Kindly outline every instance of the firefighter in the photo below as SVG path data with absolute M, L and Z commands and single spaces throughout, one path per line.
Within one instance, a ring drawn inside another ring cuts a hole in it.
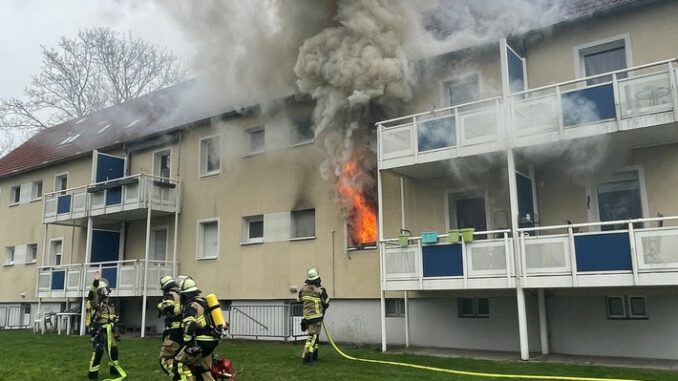
M 178 284 L 175 279 L 170 276 L 163 276 L 160 280 L 160 285 L 163 292 L 163 299 L 157 306 L 160 316 L 164 316 L 165 328 L 163 332 L 163 341 L 160 353 L 160 364 L 162 369 L 174 380 L 186 381 L 187 377 L 185 376 L 182 364 L 174 359 L 180 348 L 183 341 L 183 332 L 181 326 L 181 301 Z
M 100 277 L 100 273 L 96 272 L 92 287 L 88 295 L 88 300 L 90 308 L 91 323 L 90 327 L 91 341 L 93 345 L 93 351 L 89 366 L 88 379 L 93 380 L 97 380 L 100 366 L 104 351 L 108 354 L 109 360 L 109 370 L 111 375 L 115 377 L 115 380 L 122 380 L 126 378 L 126 374 L 119 364 L 118 360 L 119 356 L 117 342 L 120 338 L 115 332 L 115 325 L 119 320 L 114 307 L 109 298 L 110 290 L 108 282 Z
M 195 375 L 201 377 L 205 381 L 214 381 L 210 371 L 212 364 L 212 355 L 218 344 L 218 339 L 215 335 L 215 331 L 212 325 L 206 300 L 200 296 L 200 291 L 191 277 L 186 277 L 179 280 L 179 286 L 182 304 L 183 345 L 179 353 L 175 356 L 175 360 L 180 362 L 185 366 L 184 373 L 189 381 L 195 381 L 196 379 L 188 368 L 192 368 Z
M 308 330 L 309 336 L 305 344 L 302 356 L 303 360 L 303 364 L 310 365 L 318 359 L 318 337 L 320 333 L 325 312 L 329 306 L 329 298 L 325 288 L 321 286 L 321 281 L 320 276 L 316 268 L 312 268 L 307 271 L 307 278 L 305 281 L 305 285 L 299 292 L 297 301 L 303 303 L 303 318 L 301 324 L 302 331 Z

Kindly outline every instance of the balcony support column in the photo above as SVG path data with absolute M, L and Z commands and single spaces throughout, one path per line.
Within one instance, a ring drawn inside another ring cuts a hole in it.
M 548 332 L 548 323 L 546 307 L 545 293 L 545 289 L 538 289 L 538 302 L 539 318 L 540 328 L 541 350 L 542 355 L 548 355 L 550 352 Z
M 405 347 L 408 348 L 410 347 L 410 340 L 409 319 L 409 304 L 408 291 L 404 291 L 404 307 L 405 339 Z
M 145 335 L 146 313 L 147 305 L 148 267 L 148 263 L 150 254 L 150 245 L 151 223 L 151 216 L 152 210 L 150 190 L 149 191 L 147 201 L 147 210 L 146 233 L 145 252 L 143 284 L 142 307 L 141 335 L 142 339 Z
M 179 228 L 178 230 L 179 218 L 179 205 L 181 197 L 179 191 L 177 195 L 177 199 L 175 209 L 174 229 L 173 240 L 173 247 L 172 270 L 172 276 L 176 278 L 178 274 L 177 257 L 177 250 L 178 236 Z M 177 188 L 180 190 L 180 187 Z
M 93 233 L 93 218 L 90 216 L 88 219 L 86 242 L 85 264 L 81 268 L 82 275 L 81 278 L 82 295 L 81 310 L 80 335 L 83 336 L 85 335 L 86 312 L 86 291 L 89 290 L 86 283 L 87 281 L 87 268 L 91 258 L 92 235 Z M 96 156 L 96 150 L 95 153 Z
M 379 168 L 377 177 L 378 195 L 378 248 L 380 255 L 380 309 L 381 331 L 381 348 L 383 353 L 387 350 L 386 335 L 385 303 L 385 284 L 384 261 L 383 228 L 384 225 L 383 220 L 383 177 L 382 170 Z M 378 137 L 378 146 L 380 148 L 380 142 Z
M 507 164 L 510 200 L 511 224 L 511 229 L 515 256 L 516 280 L 516 294 L 519 330 L 521 360 L 529 360 L 529 348 L 525 296 L 521 278 L 522 274 L 521 260 L 522 256 L 518 230 L 518 202 L 517 187 L 514 152 L 510 146 L 507 149 Z

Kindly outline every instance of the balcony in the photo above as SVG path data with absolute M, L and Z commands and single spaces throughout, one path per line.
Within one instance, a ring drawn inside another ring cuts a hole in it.
M 439 235 L 437 243 L 423 245 L 421 237 L 410 237 L 406 246 L 397 239 L 386 239 L 381 244 L 384 281 L 384 291 L 426 290 L 509 289 L 517 287 L 515 280 L 518 275 L 524 288 L 622 287 L 643 286 L 661 286 L 678 284 L 678 226 L 664 226 L 678 220 L 677 216 L 525 228 L 519 230 L 519 255 L 515 263 L 513 243 L 508 230 L 500 230 L 474 233 L 475 240 L 468 243 L 448 243 L 448 235 Z M 514 271 L 517 262 L 520 271 Z
M 180 206 L 179 197 L 181 184 L 176 180 L 141 174 L 117 179 L 45 194 L 43 198 L 44 204 L 43 223 L 57 223 L 73 225 L 85 225 L 87 218 L 105 215 L 109 217 L 131 220 L 145 218 L 147 208 L 151 208 L 155 214 L 168 214 L 179 212 Z
M 506 97 L 497 97 L 379 122 L 379 169 L 387 169 L 499 151 L 511 147 L 522 147 L 656 126 L 676 122 L 678 118 L 678 60 L 673 59 L 514 93 Z
M 406 244 L 398 239 L 387 239 L 381 244 L 384 281 L 384 290 L 426 290 L 515 288 L 515 277 L 513 243 L 508 230 L 491 231 L 474 233 L 475 240 L 471 242 L 449 242 L 449 234 L 438 235 L 437 243 L 428 244 L 422 243 L 422 237 L 411 237 Z
M 172 263 L 164 261 L 124 260 L 120 261 L 85 264 L 76 264 L 52 266 L 42 266 L 38 268 L 37 297 L 46 298 L 86 297 L 91 287 L 95 272 L 99 271 L 103 278 L 107 279 L 112 291 L 111 295 L 116 297 L 133 296 L 142 296 L 144 289 L 144 277 L 146 262 L 148 266 L 147 273 L 150 280 L 146 286 L 148 296 L 162 296 L 157 280 L 163 276 L 172 274 Z

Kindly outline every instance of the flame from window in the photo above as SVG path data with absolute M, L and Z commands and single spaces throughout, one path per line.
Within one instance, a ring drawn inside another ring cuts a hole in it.
M 359 169 L 356 161 L 348 161 L 343 164 L 341 174 L 337 181 L 338 192 L 346 209 L 345 213 L 348 227 L 349 245 L 355 247 L 361 247 L 375 244 L 377 240 L 377 222 L 375 205 L 369 200 L 364 191 L 360 189 L 355 180 L 358 175 Z

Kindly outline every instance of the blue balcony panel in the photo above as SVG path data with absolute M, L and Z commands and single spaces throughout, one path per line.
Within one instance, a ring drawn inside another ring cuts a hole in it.
M 65 272 L 64 270 L 56 271 L 56 270 L 52 272 L 51 287 L 52 290 L 64 290 L 65 280 Z
M 423 277 L 429 277 L 458 276 L 463 276 L 463 268 L 462 249 L 460 244 L 449 244 L 447 245 L 426 245 L 422 247 L 423 269 Z
M 565 127 L 572 127 L 578 125 L 616 118 L 613 87 L 611 83 L 602 85 L 563 93 L 561 97 L 561 104 L 563 116 L 563 123 Z
M 68 194 L 69 195 L 63 195 L 58 197 L 57 204 L 57 214 L 66 214 L 70 212 L 71 210 L 71 203 L 72 195 Z
M 604 234 L 574 236 L 577 266 L 577 271 L 582 272 L 607 271 L 615 271 L 632 270 L 632 266 L 629 239 L 628 233 L 608 233 Z
M 456 145 L 456 129 L 454 116 L 448 116 L 440 118 L 421 121 L 417 122 L 418 145 L 418 149 L 420 152 L 454 146 Z

